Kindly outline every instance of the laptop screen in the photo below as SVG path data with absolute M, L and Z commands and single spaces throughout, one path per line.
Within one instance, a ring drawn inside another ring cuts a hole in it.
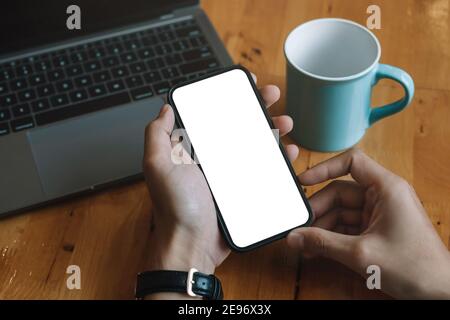
M 59 41 L 100 31 L 110 28 L 143 21 L 169 12 L 179 7 L 196 4 L 199 0 L 52 0 L 40 1 L 20 0 L 2 1 L 0 13 L 1 24 L 0 33 L 0 54 L 23 49 L 51 42 Z M 81 30 L 67 30 L 66 21 L 69 16 L 66 12 L 67 7 L 71 5 L 78 5 L 81 10 Z

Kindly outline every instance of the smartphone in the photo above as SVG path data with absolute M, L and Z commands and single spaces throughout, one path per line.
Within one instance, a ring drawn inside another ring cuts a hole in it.
M 177 125 L 184 130 L 195 154 L 196 163 L 203 173 L 208 184 L 215 203 L 220 227 L 225 238 L 231 248 L 236 251 L 246 251 L 263 245 L 286 236 L 290 230 L 309 224 L 312 216 L 310 207 L 282 145 L 277 137 L 273 124 L 250 73 L 242 66 L 233 66 L 218 73 L 176 86 L 169 91 L 168 99 L 175 113 Z

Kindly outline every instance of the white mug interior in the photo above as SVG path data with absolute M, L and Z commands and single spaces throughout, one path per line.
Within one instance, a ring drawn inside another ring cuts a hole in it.
M 374 65 L 378 63 L 381 53 L 381 49 L 378 39 L 366 28 L 354 22 L 348 20 L 331 18 L 319 19 L 310 21 L 299 26 L 292 31 L 287 38 L 285 44 L 285 53 L 286 57 L 291 64 L 300 71 L 311 76 L 322 79 L 337 80 L 344 80 L 357 77 L 371 70 Z

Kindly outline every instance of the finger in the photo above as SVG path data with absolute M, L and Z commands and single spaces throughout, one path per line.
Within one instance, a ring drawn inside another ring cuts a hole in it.
M 275 128 L 279 129 L 279 133 L 280 137 L 281 137 L 289 133 L 293 128 L 293 122 L 292 118 L 286 115 L 284 115 L 280 116 L 272 117 L 273 125 L 274 123 Z
M 341 225 L 338 225 L 333 228 L 335 229 L 331 231 L 333 231 L 340 234 L 346 234 L 345 230 L 346 232 L 346 230 L 345 226 Z
M 144 161 L 148 161 L 156 159 L 158 161 L 170 163 L 171 159 L 171 149 L 172 151 L 171 135 L 174 124 L 174 114 L 171 106 L 167 104 L 162 107 L 158 117 L 154 120 L 146 127 L 144 151 Z
M 291 162 L 294 162 L 297 158 L 299 154 L 299 147 L 294 144 L 290 144 L 285 146 L 285 150 L 288 157 Z
M 315 221 L 314 220 L 313 226 L 328 230 L 335 230 L 336 226 L 340 225 L 344 225 L 360 227 L 362 219 L 361 210 L 344 208 L 336 208 L 325 214 Z
M 330 210 L 343 207 L 356 209 L 362 207 L 364 203 L 364 189 L 354 182 L 350 181 L 335 180 L 328 184 L 327 186 L 310 197 L 309 202 L 313 211 L 315 219 L 317 219 Z
M 268 108 L 278 101 L 280 98 L 280 90 L 277 86 L 273 85 L 268 85 L 263 87 L 259 90 L 267 108 Z
M 288 236 L 287 241 L 290 246 L 298 249 L 303 253 L 309 256 L 319 256 L 332 259 L 350 267 L 354 268 L 356 264 L 353 252 L 358 237 L 345 235 L 318 228 L 314 227 L 307 227 L 293 230 Z
M 337 225 L 334 231 L 335 232 L 340 233 L 346 235 L 352 235 L 354 236 L 359 235 L 361 234 L 360 227 L 358 226 L 352 226 L 341 224 L 342 225 Z
M 347 175 L 349 172 L 355 180 L 364 186 L 367 187 L 373 184 L 381 184 L 386 175 L 393 175 L 389 171 L 384 168 L 366 155 L 358 149 L 352 149 L 317 165 L 299 176 L 300 182 L 305 185 L 313 185 L 319 183 L 342 176 Z

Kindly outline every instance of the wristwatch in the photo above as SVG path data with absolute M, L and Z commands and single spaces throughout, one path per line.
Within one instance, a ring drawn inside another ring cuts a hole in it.
M 187 272 L 163 270 L 149 271 L 138 274 L 135 292 L 136 299 L 142 299 L 147 295 L 154 293 L 167 292 L 172 292 L 185 293 L 192 297 L 202 297 L 207 300 L 223 300 L 223 293 L 221 283 L 219 279 L 213 275 L 209 275 L 198 272 L 196 268 L 192 268 Z

